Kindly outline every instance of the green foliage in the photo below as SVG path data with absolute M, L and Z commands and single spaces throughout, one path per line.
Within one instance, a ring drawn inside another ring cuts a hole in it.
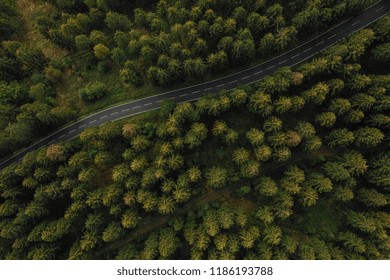
M 0 258 L 63 259 L 113 258 L 148 259 L 358 259 L 386 259 L 389 254 L 388 238 L 389 156 L 387 149 L 388 75 L 386 67 L 365 67 L 379 65 L 370 55 L 378 44 L 386 44 L 386 29 L 378 27 L 378 32 L 362 31 L 294 70 L 285 67 L 255 84 L 201 99 L 195 103 L 166 103 L 161 113 L 143 119 L 112 123 L 82 131 L 79 140 L 53 145 L 30 154 L 18 163 L 0 172 Z M 176 80 L 196 78 L 254 58 L 254 49 L 261 57 L 267 49 L 282 50 L 294 43 L 294 38 L 310 31 L 308 22 L 320 29 L 336 19 L 336 7 L 341 16 L 343 1 L 329 3 L 302 3 L 298 6 L 262 1 L 234 5 L 229 1 L 197 1 L 191 4 L 160 1 L 148 11 L 141 10 L 138 2 L 128 3 L 134 11 L 134 23 L 129 9 L 121 9 L 118 3 L 86 1 L 86 6 L 68 2 L 56 6 L 68 12 L 67 19 L 58 14 L 58 22 L 47 20 L 47 35 L 65 39 L 87 53 L 91 63 L 97 63 L 91 52 L 110 67 L 108 71 L 122 70 L 120 76 L 129 89 L 147 80 L 158 85 L 168 85 Z M 1 151 L 18 143 L 27 143 L 33 132 L 60 125 L 71 114 L 55 102 L 53 97 L 60 78 L 65 81 L 70 69 L 58 62 L 35 64 L 38 53 L 16 42 L 4 44 L 4 58 L 15 60 L 22 73 L 1 82 Z M 109 91 L 103 82 L 88 83 L 89 79 L 80 74 L 79 81 L 88 84 L 80 93 L 87 102 L 105 96 Z M 31 61 L 22 52 L 33 52 Z M 115 35 L 106 37 L 106 27 Z M 92 46 L 105 46 L 96 52 Z M 71 69 L 78 74 L 78 66 Z
M 108 89 L 106 85 L 104 83 L 100 82 L 95 82 L 87 84 L 83 89 L 80 90 L 80 97 L 86 101 L 92 101 L 103 98 L 104 97 L 109 94 L 108 93 Z

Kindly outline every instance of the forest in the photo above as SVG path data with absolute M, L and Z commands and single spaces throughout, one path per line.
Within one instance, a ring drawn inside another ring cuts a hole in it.
M 0 259 L 340 259 L 390 259 L 390 154 L 389 150 L 390 106 L 390 15 L 327 49 L 309 61 L 292 68 L 283 67 L 253 85 L 242 85 L 230 91 L 220 91 L 190 103 L 171 104 L 166 101 L 161 110 L 87 129 L 77 139 L 52 145 L 28 154 L 23 160 L 0 171 Z M 208 77 L 224 70 L 233 69 L 284 51 L 313 34 L 314 30 L 324 30 L 348 14 L 356 13 L 372 2 L 366 1 L 265 1 L 210 1 L 120 1 L 90 0 L 47 1 L 57 13 L 36 17 L 36 27 L 45 39 L 67 51 L 65 58 L 59 59 L 39 48 L 18 40 L 18 28 L 21 24 L 14 1 L 1 1 L 1 20 L 10 25 L 0 31 L 2 42 L 0 53 L 0 147 L 2 156 L 8 154 L 47 132 L 72 120 L 82 112 L 82 107 L 70 106 L 58 92 L 64 83 L 64 75 L 85 75 L 76 96 L 83 102 L 102 102 L 117 92 L 86 72 L 109 76 L 115 72 L 126 90 L 148 86 L 162 87 Z
M 368 6 L 374 0 L 281 1 L 247 0 L 136 1 L 82 0 L 1 0 L 0 29 L 0 158 L 5 158 L 50 132 L 77 118 L 116 103 L 143 97 L 173 86 L 178 86 L 204 78 L 211 78 L 226 70 L 235 69 L 284 51 L 304 40 Z

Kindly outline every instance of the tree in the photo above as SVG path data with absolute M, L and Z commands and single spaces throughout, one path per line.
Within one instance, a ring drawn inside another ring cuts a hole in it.
M 95 45 L 93 49 L 94 51 L 94 55 L 100 60 L 104 60 L 108 58 L 111 52 L 109 48 L 103 44 L 100 43 L 100 44 Z
M 224 142 L 229 145 L 231 145 L 235 143 L 238 139 L 238 134 L 234 129 L 228 128 L 224 136 L 223 137 Z
M 122 216 L 122 218 L 121 223 L 123 227 L 127 229 L 131 228 L 135 228 L 139 223 L 141 221 L 141 217 L 139 216 L 137 212 L 130 210 L 126 210 L 126 211 Z
M 249 161 L 250 154 L 249 153 L 245 148 L 238 148 L 240 149 L 236 149 L 233 153 L 233 160 L 236 164 L 241 165 Z
M 256 54 L 255 48 L 255 44 L 252 37 L 250 35 L 250 37 L 244 40 L 237 40 L 233 43 L 232 50 L 232 59 L 235 64 L 243 64 L 249 61 L 255 57 L 255 52 Z
M 4 105 L 8 103 L 14 105 L 19 105 L 19 106 L 26 102 L 28 97 L 28 92 L 26 87 L 24 84 L 15 82 L 7 83 L 0 81 L 0 104 L 4 104 Z
M 264 238 L 263 238 L 265 242 L 269 244 L 274 246 L 279 244 L 281 243 L 282 235 L 282 231 L 280 227 L 271 225 L 265 228 L 263 232 Z
M 65 152 L 64 147 L 58 144 L 54 144 L 52 145 L 51 145 L 47 148 L 46 153 L 47 158 L 53 161 L 63 161 L 65 158 Z
M 275 35 L 275 42 L 277 49 L 281 51 L 286 49 L 291 43 L 295 41 L 297 33 L 297 31 L 295 27 L 291 26 L 292 27 L 285 27 L 278 29 L 277 33 Z
M 214 166 L 208 170 L 205 175 L 207 181 L 207 185 L 211 188 L 220 188 L 226 185 L 227 179 L 228 173 L 227 175 L 227 170 L 221 167 Z
M 338 186 L 336 189 L 335 187 L 334 196 L 336 199 L 337 200 L 344 202 L 350 201 L 354 198 L 354 194 L 352 190 L 350 188 L 341 186 Z
M 368 166 L 367 167 L 367 162 L 363 155 L 361 153 L 352 150 L 342 155 L 342 157 L 343 163 L 345 167 L 351 174 L 360 175 L 364 174 L 367 170 Z
M 360 93 L 353 96 L 352 101 L 352 106 L 360 110 L 367 111 L 371 109 L 374 105 L 376 103 L 376 99 L 373 96 L 365 94 Z
M 255 155 L 257 160 L 264 161 L 268 161 L 270 158 L 272 153 L 272 149 L 268 146 L 266 145 L 262 145 L 255 149 Z
M 207 134 L 208 130 L 205 124 L 196 122 L 192 124 L 191 128 L 187 133 L 184 140 L 190 149 L 192 149 L 200 146 L 205 139 L 207 138 Z
M 353 210 L 349 210 L 346 214 L 348 223 L 353 227 L 362 231 L 366 233 L 373 233 L 377 228 L 377 224 L 375 220 L 364 213 L 352 211 Z
M 331 162 L 329 161 L 324 164 L 323 168 L 327 176 L 329 176 L 332 181 L 334 181 L 338 182 L 347 180 L 351 178 L 349 172 L 345 167 L 343 163 L 339 162 Z
M 295 147 L 299 145 L 301 142 L 301 137 L 296 131 L 290 130 L 285 133 L 285 139 L 287 146 L 291 147 Z
M 275 101 L 275 108 L 276 112 L 281 113 L 285 113 L 291 109 L 293 105 L 291 98 L 287 97 L 283 96 L 285 97 L 280 97 L 279 99 Z
M 352 144 L 354 140 L 354 134 L 346 128 L 342 128 L 340 129 L 336 129 L 332 130 L 326 138 L 330 147 L 341 146 L 346 146 Z
M 267 141 L 269 142 L 272 147 L 276 147 L 285 146 L 286 144 L 286 133 L 285 133 L 281 131 L 277 131 L 279 132 L 274 132 L 267 137 Z
M 222 70 L 226 68 L 228 64 L 228 58 L 226 52 L 222 50 L 219 51 L 215 53 L 211 53 L 207 58 L 207 62 L 208 68 L 209 66 L 211 70 L 217 72 Z
M 322 146 L 322 142 L 321 138 L 317 136 L 314 136 L 307 139 L 304 145 L 304 149 L 309 152 L 313 152 L 321 148 Z
M 159 200 L 157 207 L 159 213 L 166 215 L 173 213 L 175 206 L 175 204 L 174 200 L 170 197 L 163 195 Z
M 390 186 L 390 179 L 388 175 L 390 171 L 390 153 L 386 152 L 388 153 L 383 153 L 378 156 L 372 161 L 370 165 L 371 167 L 369 171 L 368 177 L 370 182 L 379 186 Z
M 261 221 L 266 224 L 270 224 L 274 221 L 274 217 L 272 209 L 268 206 L 266 206 L 259 208 L 259 209 L 256 213 L 256 217 Z
M 178 238 L 177 238 L 175 233 L 172 228 L 168 227 L 164 228 L 159 231 L 159 242 L 158 249 L 160 254 L 162 258 L 167 258 L 173 254 L 178 246 L 179 242 Z
M 319 197 L 317 191 L 310 187 L 305 187 L 300 194 L 301 203 L 302 205 L 307 207 L 310 206 L 315 205 Z
M 358 129 L 353 132 L 355 139 L 355 143 L 357 146 L 361 146 L 374 147 L 381 143 L 384 139 L 384 135 L 379 129 L 366 126 Z
M 222 121 L 215 121 L 214 126 L 213 124 L 212 132 L 214 136 L 221 136 L 225 134 L 228 128 L 226 122 Z
M 252 146 L 256 147 L 262 144 L 263 144 L 264 140 L 264 132 L 261 131 L 255 128 L 252 128 L 246 133 L 246 137 L 250 142 L 252 145 Z
M 249 178 L 250 178 L 254 177 L 258 175 L 260 171 L 260 163 L 259 163 L 256 161 L 252 160 L 242 165 L 241 169 L 241 173 L 244 177 Z
M 266 119 L 263 124 L 263 128 L 265 132 L 272 132 L 281 130 L 283 124 L 282 120 L 276 117 L 270 117 Z
M 197 58 L 195 59 L 188 59 L 184 61 L 183 66 L 184 71 L 187 77 L 191 79 L 192 78 L 198 78 L 203 76 L 206 71 L 206 66 L 202 58 Z
M 304 96 L 305 100 L 311 101 L 315 104 L 319 105 L 323 103 L 329 93 L 329 86 L 326 84 L 322 82 L 320 82 L 308 90 L 303 93 L 303 98 Z
M 251 30 L 252 34 L 258 34 L 267 28 L 269 24 L 269 19 L 265 16 L 263 16 L 256 12 L 253 12 L 249 14 L 247 18 L 247 24 L 249 29 Z M 242 14 L 242 16 L 245 16 L 245 14 Z M 239 12 L 239 11 L 240 10 L 236 11 Z M 240 12 L 243 13 L 243 12 L 244 11 Z
M 282 146 L 283 147 L 276 148 L 274 151 L 273 155 L 277 161 L 287 161 L 291 156 L 291 151 L 288 147 Z
M 360 123 L 365 116 L 364 112 L 360 110 L 355 110 L 353 109 L 348 112 L 348 113 L 345 117 L 346 122 L 353 124 Z
M 80 91 L 80 95 L 84 100 L 89 101 L 93 101 L 104 97 L 108 94 L 108 90 L 105 84 L 101 82 L 96 81 L 88 84 L 82 89 Z
M 197 167 L 191 167 L 191 168 L 187 170 L 187 172 L 188 178 L 191 183 L 197 182 L 201 177 L 201 172 L 199 168 Z
M 318 192 L 321 193 L 326 192 L 330 192 L 333 188 L 332 181 L 328 178 L 318 173 L 312 173 L 308 176 L 306 184 L 314 189 Z
M 337 115 L 341 115 L 346 113 L 350 110 L 351 106 L 351 104 L 349 100 L 344 98 L 334 98 L 336 99 L 332 99 L 331 104 L 329 107 L 329 110 Z
M 382 207 L 388 205 L 388 198 L 383 194 L 374 189 L 369 189 L 363 188 L 359 190 L 358 195 L 358 199 L 364 203 L 366 205 L 370 207 Z
M 129 60 L 124 64 L 124 68 L 120 70 L 120 76 L 122 80 L 125 84 L 136 85 L 140 85 L 142 82 L 141 70 L 141 66 L 137 61 Z
M 260 177 L 255 186 L 255 189 L 259 194 L 272 197 L 276 195 L 278 191 L 278 187 L 274 180 L 270 177 L 266 177 L 262 176 L 263 177 Z
M 105 242 L 110 242 L 114 241 L 118 239 L 124 234 L 124 230 L 123 229 L 118 222 L 111 222 L 104 230 L 103 232 L 102 239 Z
M 332 112 L 325 112 L 316 116 L 316 122 L 320 123 L 318 124 L 325 127 L 330 127 L 334 125 L 336 121 L 336 115 Z
M 120 14 L 115 12 L 110 11 L 106 14 L 106 18 L 105 21 L 107 25 L 107 27 L 113 31 L 121 30 L 122 31 L 127 31 L 132 27 L 132 23 L 129 18 L 125 15 Z
M 386 61 L 390 60 L 390 43 L 384 43 L 386 44 L 382 44 L 374 48 L 371 53 L 372 53 L 374 59 L 375 59 L 378 61 Z
M 250 227 L 241 231 L 240 233 L 240 237 L 242 246 L 246 249 L 249 249 L 253 247 L 255 242 L 260 236 L 260 231 L 257 227 L 253 226 Z
M 40 49 L 39 49 L 24 45 L 17 49 L 17 50 L 15 54 L 16 58 L 21 62 L 22 66 L 22 70 L 27 74 L 31 74 L 35 71 L 40 71 L 44 69 L 48 62 L 48 60 Z
M 301 121 L 297 124 L 296 129 L 297 131 L 303 139 L 305 139 L 310 138 L 314 136 L 316 132 L 315 129 L 312 124 L 308 122 Z
M 351 232 L 343 232 L 339 235 L 339 239 L 343 242 L 343 245 L 348 249 L 354 252 L 359 253 L 364 253 L 366 250 L 366 246 L 363 240 L 363 239 L 360 238 L 355 234 Z

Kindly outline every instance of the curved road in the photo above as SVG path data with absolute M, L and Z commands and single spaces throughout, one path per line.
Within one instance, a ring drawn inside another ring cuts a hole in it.
M 346 20 L 315 38 L 289 51 L 258 65 L 225 77 L 189 87 L 176 90 L 133 101 L 103 110 L 69 125 L 40 140 L 24 150 L 0 163 L 0 170 L 13 163 L 17 162 L 24 157 L 27 153 L 48 145 L 58 142 L 66 141 L 78 137 L 81 132 L 87 128 L 99 125 L 159 108 L 161 102 L 165 99 L 174 99 L 177 103 L 195 100 L 205 95 L 224 89 L 229 90 L 234 88 L 239 84 L 251 84 L 270 74 L 279 67 L 290 66 L 294 66 L 314 56 L 322 50 L 336 43 L 347 36 L 365 27 L 384 16 L 390 12 L 390 1 L 386 0 L 382 0 L 365 9 L 360 15 Z

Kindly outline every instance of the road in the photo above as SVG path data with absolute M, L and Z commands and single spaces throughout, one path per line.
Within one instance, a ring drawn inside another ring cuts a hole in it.
M 390 1 L 383 0 L 378 2 L 366 9 L 359 15 L 346 20 L 313 39 L 295 48 L 265 62 L 255 66 L 233 74 L 221 78 L 196 85 L 140 99 L 106 109 L 86 117 L 67 126 L 40 140 L 24 150 L 12 156 L 0 163 L 0 170 L 13 163 L 17 162 L 30 152 L 57 142 L 67 141 L 79 136 L 81 132 L 87 128 L 135 115 L 152 110 L 158 109 L 161 102 L 165 99 L 171 99 L 178 103 L 196 100 L 208 94 L 219 91 L 223 89 L 228 90 L 235 88 L 238 84 L 251 84 L 270 74 L 278 68 L 288 66 L 292 67 L 314 56 L 324 49 L 336 43 L 351 34 L 365 27 L 386 15 L 390 12 Z

